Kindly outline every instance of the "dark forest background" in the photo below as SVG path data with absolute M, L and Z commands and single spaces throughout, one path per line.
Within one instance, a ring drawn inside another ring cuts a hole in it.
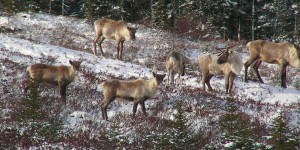
M 210 40 L 218 38 L 236 40 L 248 40 L 261 39 L 277 41 L 299 42 L 300 12 L 300 0 L 1 0 L 0 7 L 1 15 L 11 15 L 15 13 L 24 11 L 37 12 L 43 12 L 58 15 L 75 16 L 73 17 L 84 18 L 91 22 L 99 18 L 108 18 L 120 20 L 124 20 L 131 23 L 143 24 L 152 27 L 165 29 L 196 40 Z

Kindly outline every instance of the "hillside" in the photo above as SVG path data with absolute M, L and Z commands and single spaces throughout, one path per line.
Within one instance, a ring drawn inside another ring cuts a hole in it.
M 278 115 L 282 109 L 287 115 L 290 127 L 299 131 L 299 122 L 300 76 L 299 71 L 293 68 L 288 68 L 288 88 L 284 89 L 279 86 L 280 80 L 278 66 L 264 63 L 259 68 L 266 84 L 260 84 L 252 72 L 250 83 L 243 82 L 244 71 L 234 80 L 234 95 L 226 95 L 223 75 L 212 77 L 211 83 L 216 92 L 209 92 L 203 91 L 199 84 L 201 77 L 197 59 L 199 55 L 216 52 L 215 47 L 226 47 L 227 43 L 220 40 L 212 41 L 191 41 L 167 31 L 144 27 L 143 25 L 133 24 L 139 27 L 136 35 L 137 41 L 126 41 L 124 45 L 123 56 L 124 61 L 115 60 L 116 44 L 114 40 L 105 40 L 102 45 L 107 57 L 95 57 L 92 53 L 92 43 L 94 35 L 93 26 L 80 19 L 60 16 L 53 16 L 45 14 L 32 14 L 20 13 L 9 18 L 0 16 L 0 73 L 1 84 L 0 93 L 1 97 L 0 102 L 1 126 L 3 130 L 9 126 L 14 127 L 14 114 L 25 96 L 23 89 L 26 83 L 25 70 L 29 65 L 40 62 L 55 65 L 69 65 L 68 60 L 82 60 L 82 65 L 79 80 L 70 84 L 67 90 L 67 105 L 62 107 L 61 103 L 58 88 L 50 85 L 40 85 L 41 95 L 47 107 L 60 115 L 63 119 L 63 132 L 88 133 L 83 139 L 101 134 L 104 129 L 115 129 L 120 139 L 127 139 L 127 143 L 118 145 L 114 148 L 123 147 L 137 149 L 137 145 L 144 146 L 139 140 L 143 140 L 142 135 L 153 135 L 152 130 L 160 132 L 169 127 L 169 122 L 174 121 L 174 115 L 179 114 L 176 105 L 180 100 L 184 107 L 184 115 L 195 132 L 204 132 L 203 139 L 210 141 L 220 141 L 221 133 L 217 124 L 220 117 L 226 113 L 224 109 L 227 104 L 227 99 L 233 96 L 240 111 L 250 117 L 252 121 L 256 120 L 258 124 L 262 124 L 266 126 L 265 130 Z M 144 118 L 138 105 L 137 117 L 132 120 L 132 103 L 123 101 L 115 101 L 109 106 L 108 113 L 109 121 L 102 120 L 100 104 L 103 98 L 100 84 L 107 79 L 132 79 L 141 78 L 148 79 L 152 77 L 152 72 L 166 73 L 165 64 L 166 55 L 173 50 L 178 50 L 185 54 L 191 61 L 186 75 L 182 77 L 182 84 L 172 89 L 163 85 L 154 98 L 146 101 L 146 106 L 148 117 Z M 234 48 L 241 53 L 244 61 L 249 57 L 244 45 Z M 77 145 L 68 143 L 70 147 L 82 146 L 79 137 Z M 264 132 L 260 132 L 260 136 L 266 136 Z M 58 143 L 53 145 L 61 146 L 64 144 Z M 95 145 L 91 145 L 92 149 L 97 149 Z M 199 142 L 201 146 L 208 144 Z

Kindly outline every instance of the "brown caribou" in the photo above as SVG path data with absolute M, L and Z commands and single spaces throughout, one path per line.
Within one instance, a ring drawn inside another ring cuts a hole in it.
M 199 63 L 202 74 L 202 79 L 201 81 L 203 89 L 205 90 L 205 84 L 207 85 L 209 90 L 213 92 L 212 86 L 211 88 L 210 82 L 211 78 L 215 75 L 224 75 L 225 77 L 225 82 L 226 94 L 230 93 L 232 92 L 233 82 L 235 78 L 240 72 L 242 70 L 243 66 L 242 56 L 237 52 L 229 49 L 234 46 L 229 46 L 231 47 L 226 48 L 226 50 L 218 55 L 214 54 L 210 54 L 204 55 L 199 57 Z
M 25 88 L 25 94 L 29 88 L 29 86 L 36 82 L 38 86 L 42 82 L 53 84 L 58 86 L 61 97 L 62 100 L 65 105 L 66 103 L 66 90 L 68 85 L 72 82 L 78 78 L 78 73 L 80 68 L 81 62 L 82 61 L 71 61 L 70 59 L 69 64 L 70 62 L 71 66 L 65 66 L 63 65 L 59 66 L 55 66 L 44 64 L 39 63 L 32 65 L 31 66 L 27 68 L 27 73 L 29 77 L 28 84 Z
M 160 84 L 163 80 L 165 76 L 165 74 L 157 74 L 153 73 L 153 78 L 149 80 L 142 79 L 138 79 L 130 81 L 118 80 L 109 80 L 102 83 L 102 87 L 103 91 L 104 99 L 101 104 L 102 115 L 103 119 L 108 120 L 107 112 L 107 108 L 109 104 L 117 98 L 123 99 L 126 100 L 134 102 L 133 107 L 133 116 L 134 118 L 137 110 L 137 106 L 139 103 L 141 107 L 144 115 L 147 116 L 146 111 L 145 105 L 145 101 L 153 96 L 156 92 Z
M 286 70 L 287 66 L 291 66 L 296 68 L 300 68 L 300 52 L 299 47 L 293 44 L 288 42 L 276 43 L 263 40 L 256 40 L 254 41 L 248 42 L 247 45 L 246 45 L 250 55 L 249 59 L 245 62 L 244 67 L 245 65 L 245 82 L 248 82 L 247 75 L 248 68 L 254 61 L 255 63 L 253 66 L 254 69 L 258 78 L 261 83 L 264 83 L 259 73 L 258 69 L 259 65 L 263 62 L 266 62 L 272 64 L 277 64 L 280 66 L 281 70 L 281 86 L 286 89 Z
M 135 35 L 137 28 L 128 27 L 126 22 L 122 21 L 118 21 L 110 19 L 103 19 L 105 18 L 97 20 L 94 23 L 95 33 L 95 37 L 93 43 L 94 48 L 93 50 L 95 57 L 97 54 L 96 45 L 97 41 L 102 55 L 103 57 L 104 55 L 101 44 L 105 38 L 108 39 L 113 39 L 117 41 L 117 59 L 122 60 L 123 43 L 126 41 L 131 40 L 135 40 Z
M 170 52 L 166 59 L 166 68 L 168 73 L 167 74 L 167 84 L 170 84 L 172 88 L 174 85 L 174 78 L 175 74 L 178 74 L 178 79 L 180 79 L 180 76 L 184 76 L 185 74 L 185 66 L 188 61 L 188 60 L 184 55 L 179 52 L 175 51 L 171 51 L 173 52 Z

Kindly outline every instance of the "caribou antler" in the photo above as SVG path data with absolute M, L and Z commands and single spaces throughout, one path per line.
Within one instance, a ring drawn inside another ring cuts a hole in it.
M 213 54 L 218 54 L 216 55 L 221 56 L 224 52 L 228 52 L 229 50 L 230 49 L 231 49 L 236 46 L 239 45 L 240 45 L 241 42 L 238 43 L 233 45 L 230 45 L 224 48 L 220 48 L 216 47 L 215 49 L 220 51 L 222 52 L 217 52 Z M 222 49 L 223 51 L 221 51 Z M 224 49 L 225 49 L 226 50 L 224 50 Z

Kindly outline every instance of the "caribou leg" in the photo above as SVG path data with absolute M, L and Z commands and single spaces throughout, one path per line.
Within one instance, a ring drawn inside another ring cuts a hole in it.
M 225 77 L 225 84 L 226 94 L 228 94 L 229 84 L 230 73 L 226 76 Z
M 286 70 L 287 66 L 285 63 L 282 67 L 281 74 L 281 85 L 283 88 L 287 88 L 286 83 Z
M 253 68 L 255 71 L 258 78 L 261 83 L 264 83 L 262 79 L 258 70 L 259 65 L 262 63 L 262 60 L 258 59 L 253 66 Z
M 121 40 L 117 40 L 117 54 L 116 58 L 119 60 L 120 60 L 119 57 L 120 50 L 120 46 Z
M 135 118 L 136 113 L 137 109 L 138 102 L 134 102 L 133 107 L 133 114 L 132 118 Z
M 174 79 L 175 73 L 173 69 L 171 72 L 171 79 L 170 83 L 171 87 L 174 87 L 174 81 L 175 83 Z
M 120 55 L 119 60 L 122 60 L 122 56 L 123 46 L 124 41 L 122 40 L 121 39 L 120 46 Z
M 246 61 L 244 65 L 245 69 L 245 73 L 244 80 L 246 82 L 248 82 L 247 76 L 248 72 L 248 67 L 256 60 L 258 60 L 254 58 L 250 58 L 250 59 Z
M 102 55 L 103 57 L 104 55 L 104 51 L 103 53 L 102 46 L 101 45 L 105 38 L 102 36 L 101 35 L 100 40 L 98 44 Z
M 207 83 L 208 89 L 209 91 L 213 91 L 213 89 L 210 84 L 210 81 L 213 76 L 214 75 L 207 75 L 205 81 L 206 85 Z
M 100 37 L 99 33 L 98 35 L 97 33 L 93 42 L 93 46 L 94 46 L 93 52 L 95 56 L 97 55 L 96 44 L 98 40 Z
M 230 95 L 232 92 L 233 82 L 235 78 L 236 74 L 235 74 L 231 72 L 229 76 L 229 91 Z
M 171 72 L 172 71 L 168 70 L 167 75 L 167 82 L 166 86 L 171 84 L 169 82 L 170 80 L 170 76 Z
M 144 97 L 140 100 L 142 101 L 139 103 L 142 109 L 142 111 L 145 117 L 147 117 L 147 115 L 145 106 L 145 102 L 148 98 L 149 97 Z
M 108 120 L 107 112 L 107 108 L 110 103 L 117 97 L 115 96 L 113 96 L 109 98 L 105 98 L 101 104 L 102 116 L 102 117 L 104 120 Z

